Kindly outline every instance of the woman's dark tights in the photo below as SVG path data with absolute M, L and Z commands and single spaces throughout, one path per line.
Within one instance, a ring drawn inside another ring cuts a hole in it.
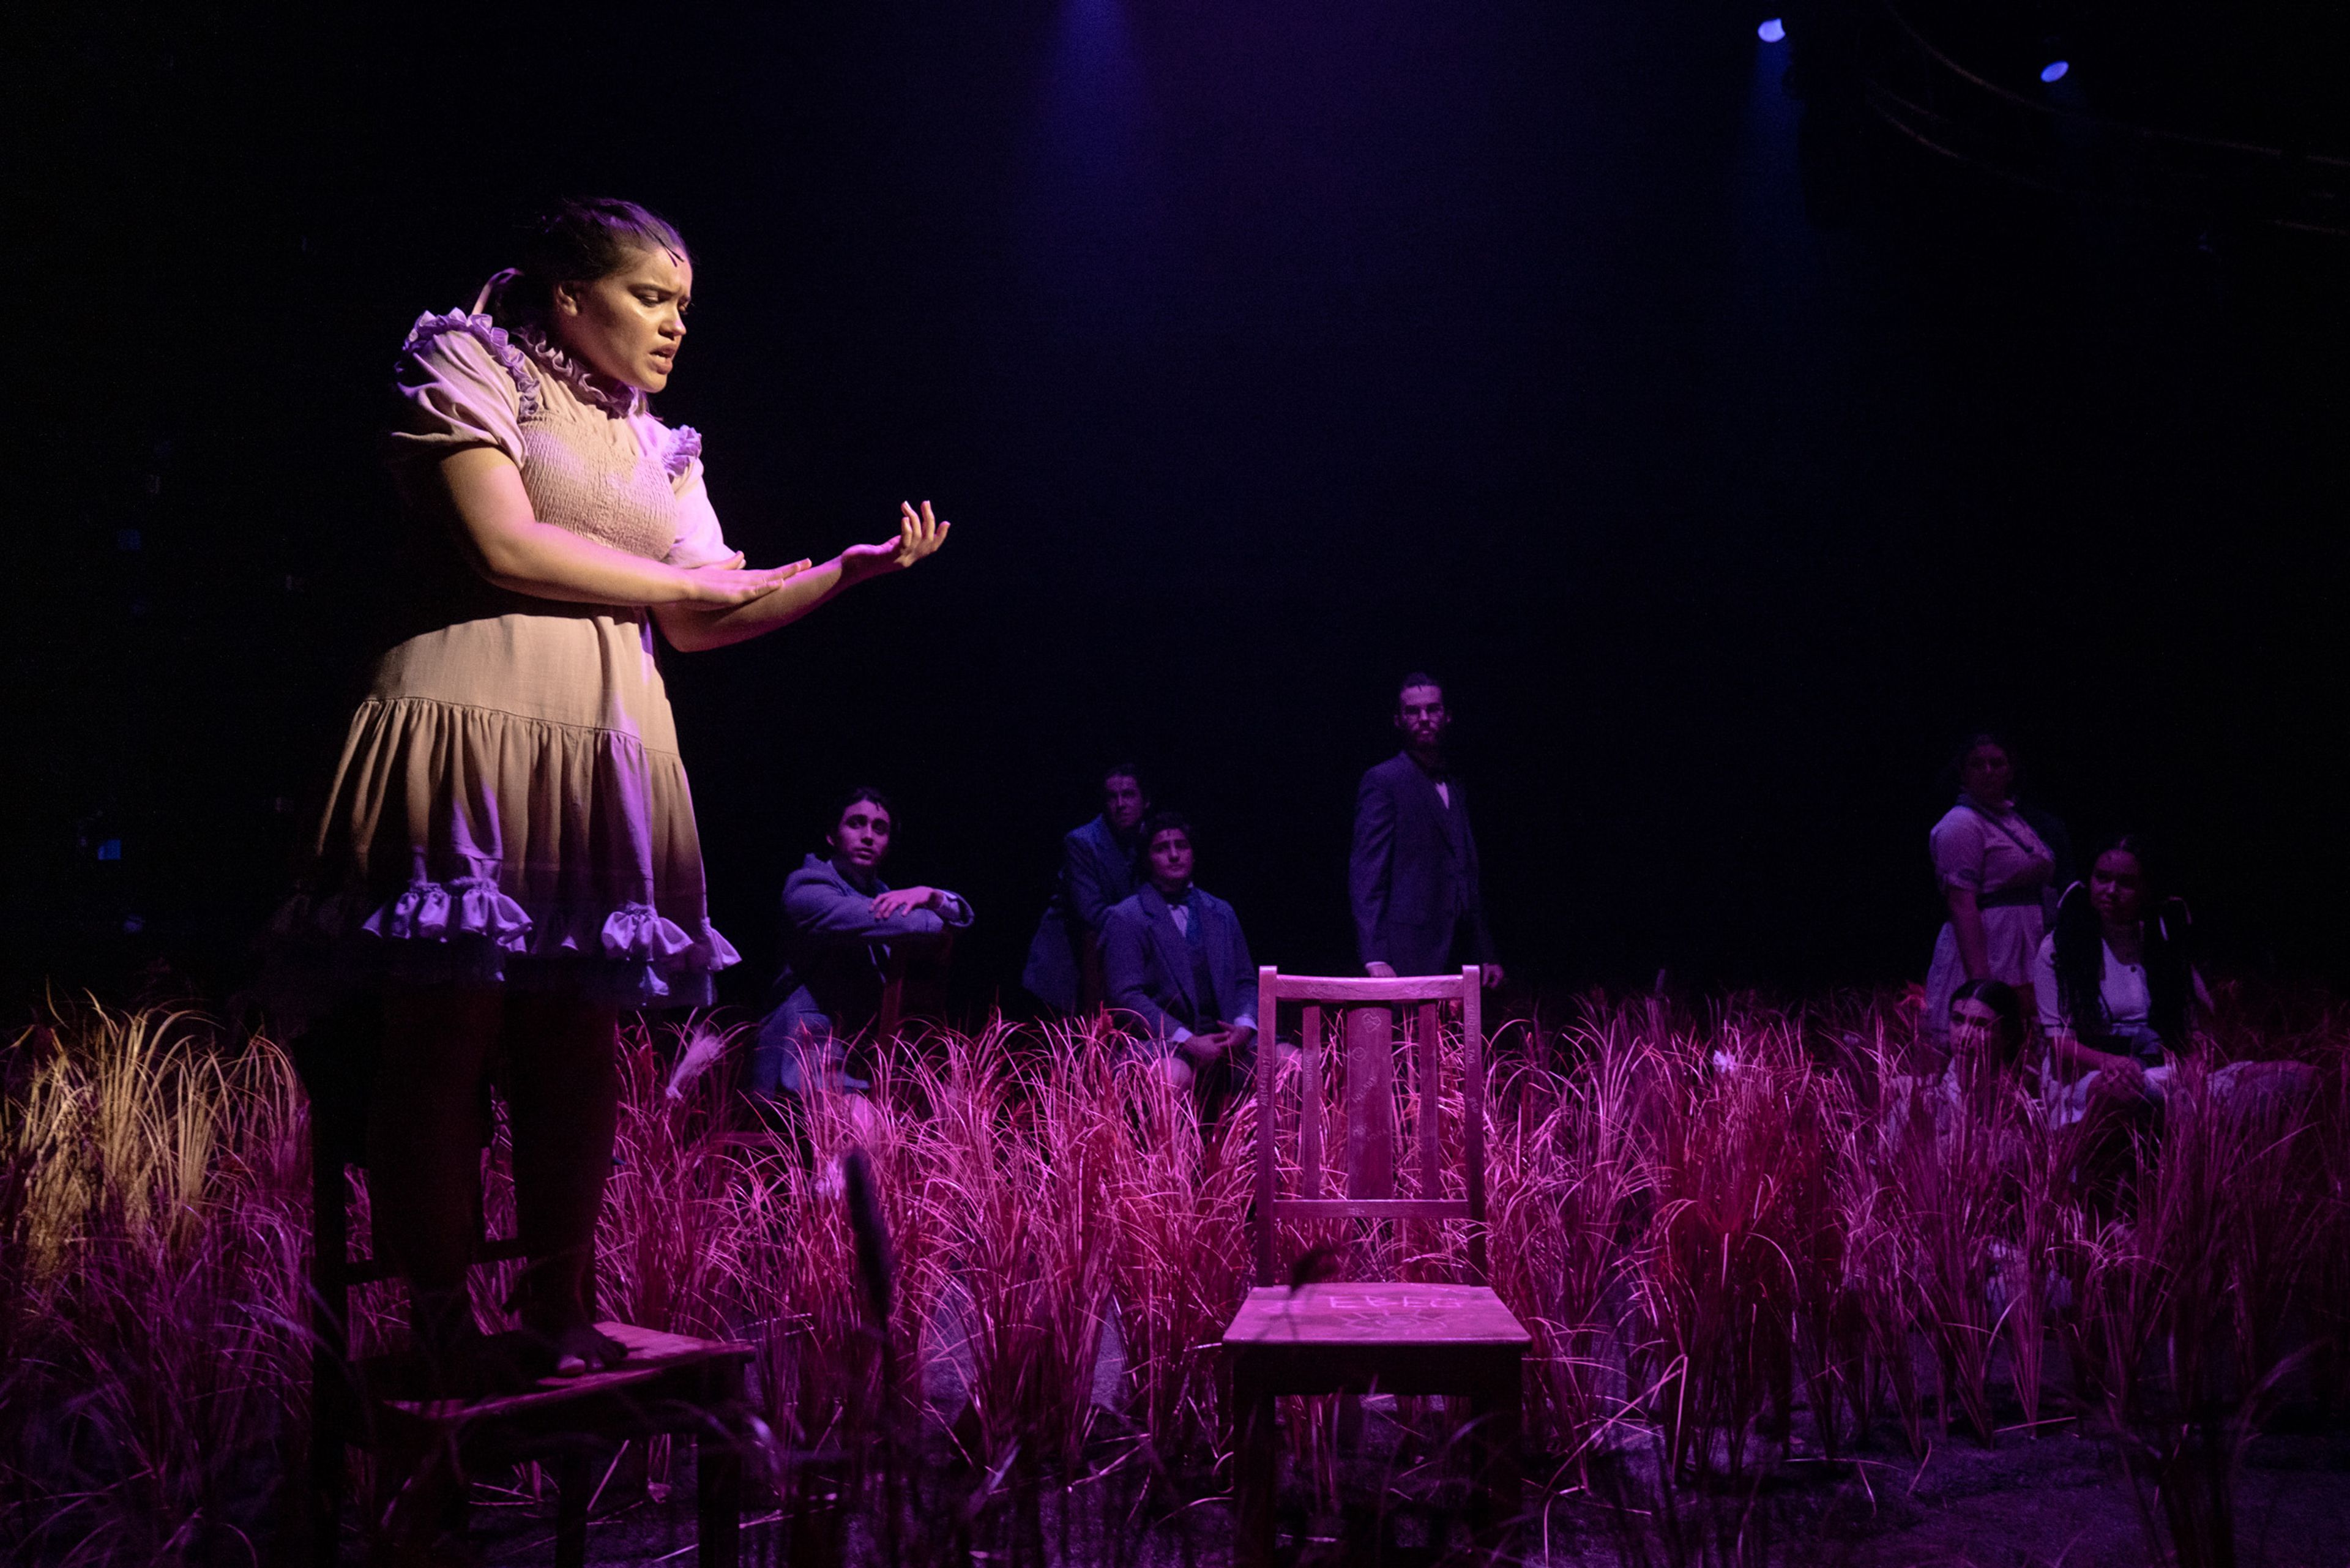
M 526 1328 L 561 1345 L 592 1321 L 593 1238 L 610 1164 L 617 1113 L 614 1010 L 550 996 L 432 986 L 388 994 L 384 1046 L 371 1098 L 368 1140 L 371 1210 L 377 1244 L 410 1281 L 412 1318 L 427 1352 L 445 1352 L 474 1329 L 465 1282 L 479 1217 L 483 1091 L 494 1062 L 500 1062 L 510 1114 L 518 1229 L 529 1262 L 517 1304 Z

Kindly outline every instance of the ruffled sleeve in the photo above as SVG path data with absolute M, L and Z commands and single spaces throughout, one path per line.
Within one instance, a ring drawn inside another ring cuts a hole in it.
M 521 422 L 532 410 L 539 388 L 524 355 L 487 317 L 452 312 L 445 316 L 426 315 L 419 319 L 404 344 L 394 373 L 399 409 L 386 441 L 387 456 L 395 463 L 441 458 L 470 447 L 495 447 L 520 466 L 523 462 Z
M 672 441 L 668 463 L 678 504 L 676 539 L 664 562 L 685 569 L 723 564 L 733 556 L 704 485 L 700 434 L 687 426 L 668 432 Z
M 1952 809 L 1934 826 L 1929 836 L 1930 853 L 1939 885 L 1946 890 L 1954 888 L 1964 888 L 1980 895 L 1984 891 L 1987 853 L 1986 833 L 1980 815 L 1962 805 Z

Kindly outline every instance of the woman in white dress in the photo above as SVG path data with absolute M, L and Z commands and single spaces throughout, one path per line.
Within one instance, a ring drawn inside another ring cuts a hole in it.
M 1948 1041 L 1950 1002 L 1960 985 L 1970 981 L 1999 980 L 2030 999 L 2033 961 L 2043 932 L 2043 892 L 2054 871 L 2054 856 L 2013 804 L 2014 765 L 2010 749 L 1995 735 L 1970 737 L 1959 757 L 1961 791 L 1957 803 L 1930 830 L 1929 851 L 1948 913 L 1935 947 L 1927 981 L 1923 1028 L 1937 1043 Z
M 2158 904 L 2148 894 L 2145 852 L 2137 837 L 2124 835 L 2096 855 L 2088 881 L 2068 889 L 2059 906 L 2056 928 L 2041 941 L 2035 956 L 2035 999 L 2053 1064 L 2066 1079 L 2092 1071 L 2104 1075 L 2110 1088 L 2142 1090 L 2144 1070 L 2161 1065 L 2166 1053 L 2185 1050 L 2193 1013 L 2209 1001 L 2186 953 L 2188 927 L 2183 905 L 2174 899 Z
M 675 228 L 634 202 L 566 202 L 529 231 L 519 266 L 493 279 L 471 310 L 420 317 L 400 350 L 388 455 L 410 516 L 414 567 L 396 584 L 409 617 L 353 717 L 307 874 L 271 929 L 281 997 L 307 983 L 309 1010 L 355 993 L 381 998 L 383 1043 L 371 1092 L 368 1147 L 377 1242 L 407 1278 L 420 1345 L 452 1384 L 493 1375 L 463 1285 L 479 1199 L 479 1100 L 494 1057 L 502 1059 L 512 1127 L 518 1224 L 530 1262 L 516 1303 L 548 1370 L 574 1373 L 623 1353 L 590 1324 L 592 1242 L 616 1127 L 616 1015 L 624 1009 L 707 1003 L 713 974 L 738 956 L 707 918 L 701 847 L 652 628 L 681 651 L 722 647 L 783 627 L 855 583 L 916 565 L 947 536 L 928 505 L 902 507 L 896 536 L 824 561 L 754 571 L 725 544 L 703 485 L 701 437 L 655 418 L 645 399 L 666 387 L 685 334 L 694 269 Z
M 2158 894 L 2142 841 L 2126 834 L 2108 843 L 2095 858 L 2088 882 L 2072 886 L 2060 903 L 2056 926 L 2041 943 L 2035 967 L 2039 1017 L 2049 1042 L 2047 1096 L 2055 1126 L 2081 1122 L 2097 1108 L 2151 1126 L 2158 1112 L 2168 1114 L 2181 1088 L 2199 1083 L 2210 1104 L 2243 1111 L 2306 1100 L 2316 1089 L 2320 1075 L 2311 1064 L 2291 1060 L 2240 1060 L 2182 1077 L 2177 1063 L 2192 1053 L 2198 1022 L 2211 1012 L 2211 998 L 2190 958 L 2191 926 L 2184 901 Z

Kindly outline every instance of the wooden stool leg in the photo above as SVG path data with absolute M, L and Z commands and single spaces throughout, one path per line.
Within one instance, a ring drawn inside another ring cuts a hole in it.
M 1481 1544 L 1497 1550 L 1513 1538 L 1523 1503 L 1519 1454 L 1522 1423 L 1521 1389 L 1514 1386 L 1507 1392 L 1479 1393 L 1471 1401 L 1472 1424 L 1468 1449 L 1473 1466 L 1470 1519 Z
M 733 1435 L 704 1431 L 696 1440 L 698 1556 L 699 1568 L 736 1568 L 739 1558 L 739 1534 L 741 1513 L 742 1459 Z
M 586 1559 L 588 1512 L 595 1472 L 588 1451 L 583 1446 L 566 1449 L 554 1465 L 557 1497 L 556 1562 L 558 1568 L 584 1568 Z
M 382 1556 L 400 1562 L 428 1557 L 437 1543 L 463 1535 L 469 1498 L 466 1480 L 452 1439 L 445 1433 L 420 1438 L 387 1438 L 374 1446 L 376 1495 L 369 1508 L 374 1516 L 369 1560 Z
M 310 1453 L 309 1527 L 311 1531 L 312 1558 L 316 1568 L 337 1568 L 339 1557 L 339 1529 L 348 1465 L 348 1447 L 338 1421 L 332 1414 L 315 1415 Z M 324 1402 L 314 1399 L 314 1412 Z
M 700 1568 L 735 1568 L 739 1561 L 745 1401 L 743 1365 L 731 1360 L 712 1366 L 705 1375 L 699 1404 L 704 1420 L 695 1438 L 697 1510 L 697 1559 Z
M 467 1537 L 470 1524 L 470 1479 L 453 1445 L 446 1449 L 438 1472 L 438 1485 L 432 1501 L 437 1522 L 435 1539 L 462 1543 Z
M 1274 1509 L 1277 1459 L 1274 1397 L 1236 1381 L 1233 1406 L 1237 1428 L 1234 1438 L 1235 1495 L 1234 1562 L 1243 1568 L 1268 1568 L 1274 1558 Z
M 347 1179 L 345 1159 L 321 1125 L 321 1111 L 313 1104 L 312 1121 L 314 1240 L 308 1306 L 311 1338 L 312 1406 L 308 1511 L 315 1568 L 335 1568 L 339 1556 L 339 1522 L 347 1488 L 349 1396 L 351 1392 L 348 1327 L 348 1293 L 344 1279 L 348 1248 Z

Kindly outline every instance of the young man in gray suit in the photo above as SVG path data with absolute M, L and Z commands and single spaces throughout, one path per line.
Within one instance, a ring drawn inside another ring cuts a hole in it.
M 1035 935 L 1022 978 L 1024 988 L 1056 1012 L 1090 1013 L 1102 1006 L 1105 992 L 1100 948 L 1100 932 L 1108 909 L 1134 893 L 1139 885 L 1138 832 L 1149 803 L 1139 771 L 1128 763 L 1106 768 L 1101 780 L 1103 806 L 1099 815 L 1065 836 L 1058 885 Z
M 1370 976 L 1428 975 L 1454 971 L 1464 963 L 1481 963 L 1484 985 L 1498 986 L 1503 979 L 1483 914 L 1477 851 L 1461 784 L 1446 765 L 1442 742 L 1451 722 L 1440 682 L 1417 670 L 1400 682 L 1394 722 L 1405 742 L 1399 755 L 1367 771 L 1359 785 L 1348 885 L 1361 961 Z
M 860 1093 L 870 1085 L 853 1070 L 845 1044 L 875 1023 L 892 956 L 941 949 L 973 919 L 970 905 L 957 894 L 931 887 L 890 888 L 878 874 L 891 845 L 895 821 L 888 801 L 877 789 L 859 787 L 841 804 L 827 838 L 829 856 L 810 855 L 786 882 L 784 893 L 785 965 L 771 992 L 775 1004 L 762 1026 L 752 1054 L 749 1088 L 755 1096 L 799 1095 L 809 1076 L 822 1075 L 835 1090 Z
M 1227 903 L 1193 886 L 1194 857 L 1190 823 L 1177 814 L 1160 813 L 1144 824 L 1147 886 L 1107 912 L 1102 938 L 1109 1004 L 1151 1037 L 1167 1076 L 1180 1086 L 1197 1083 L 1211 1106 L 1230 1089 L 1252 1055 L 1255 1038 L 1256 974 L 1238 918 Z

